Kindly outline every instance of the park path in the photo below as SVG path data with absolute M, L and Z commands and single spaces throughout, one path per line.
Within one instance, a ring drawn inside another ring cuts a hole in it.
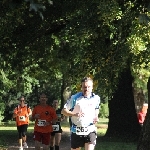
M 60 150 L 70 150 L 70 134 L 69 129 L 65 128 L 64 130 L 63 128 L 62 139 L 60 145 Z M 0 150 L 16 150 L 20 149 L 18 147 L 18 141 L 15 139 L 11 139 L 11 140 L 8 144 L 8 148 L 6 149 L 1 149 L 0 147 Z M 34 147 L 33 134 L 28 134 L 28 137 L 27 142 L 29 147 L 28 148 L 24 148 L 24 150 L 32 150 L 36 149 Z
M 63 127 L 62 130 L 63 128 L 62 139 L 60 145 L 60 150 L 70 150 L 70 131 L 68 127 Z M 10 137 L 12 136 L 8 137 L 8 141 L 6 141 L 7 145 L 8 148 L 0 148 L 0 150 L 16 150 L 20 149 L 18 147 L 18 142 L 17 138 L 19 137 L 14 136 L 16 137 Z M 34 146 L 33 133 L 31 133 L 29 134 L 28 132 L 27 137 L 27 141 L 29 148 L 24 148 L 24 150 L 33 150 L 35 149 Z M 107 128 L 107 125 L 99 125 L 98 128 Z

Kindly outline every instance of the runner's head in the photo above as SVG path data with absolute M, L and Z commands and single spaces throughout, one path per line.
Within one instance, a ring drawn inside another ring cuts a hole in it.
M 45 93 L 41 93 L 40 95 L 40 99 L 39 100 L 41 104 L 41 105 L 45 105 L 48 99 Z
M 25 102 L 25 97 L 24 96 L 20 96 L 18 100 L 20 101 L 20 105 L 24 106 Z
M 54 109 L 57 109 L 59 104 L 59 101 L 57 100 L 53 100 L 53 101 L 52 105 Z
M 84 77 L 81 81 L 81 87 L 83 95 L 87 97 L 90 96 L 91 96 L 91 95 L 93 88 L 93 80 L 89 77 Z

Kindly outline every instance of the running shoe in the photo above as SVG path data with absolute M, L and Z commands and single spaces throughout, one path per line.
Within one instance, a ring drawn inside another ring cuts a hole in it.
M 24 148 L 28 148 L 28 146 L 26 142 L 24 142 L 23 145 Z
M 19 147 L 19 150 L 23 150 L 23 147 Z

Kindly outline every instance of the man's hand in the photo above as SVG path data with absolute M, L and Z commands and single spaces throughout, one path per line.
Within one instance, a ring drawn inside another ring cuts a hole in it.
M 22 110 L 20 110 L 17 112 L 17 116 L 19 116 L 22 112 Z
M 25 114 L 25 117 L 29 117 L 29 114 Z
M 51 124 L 50 122 L 46 122 L 45 121 L 44 126 L 47 126 Z
M 84 117 L 86 115 L 84 113 L 80 112 L 78 113 L 73 114 L 73 116 L 80 117 Z
M 40 114 L 35 114 L 34 118 L 37 119 L 41 118 L 40 117 Z
M 95 117 L 93 120 L 94 125 L 95 124 L 99 121 L 98 117 Z

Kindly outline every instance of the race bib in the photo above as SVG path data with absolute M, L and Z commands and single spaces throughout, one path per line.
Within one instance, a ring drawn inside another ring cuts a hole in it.
M 53 129 L 53 131 L 59 131 L 59 125 L 57 123 L 56 125 L 52 125 Z
M 83 127 L 77 126 L 76 129 L 76 134 L 79 135 L 88 135 L 88 128 L 87 127 Z
M 87 127 L 85 127 L 77 126 L 76 129 L 76 134 L 79 135 L 87 135 L 91 132 L 96 131 L 96 129 L 95 125 L 91 125 Z
M 44 126 L 46 121 L 47 120 L 42 120 L 38 119 L 38 121 L 37 125 L 40 126 Z
M 25 121 L 25 116 L 19 116 L 19 121 Z

